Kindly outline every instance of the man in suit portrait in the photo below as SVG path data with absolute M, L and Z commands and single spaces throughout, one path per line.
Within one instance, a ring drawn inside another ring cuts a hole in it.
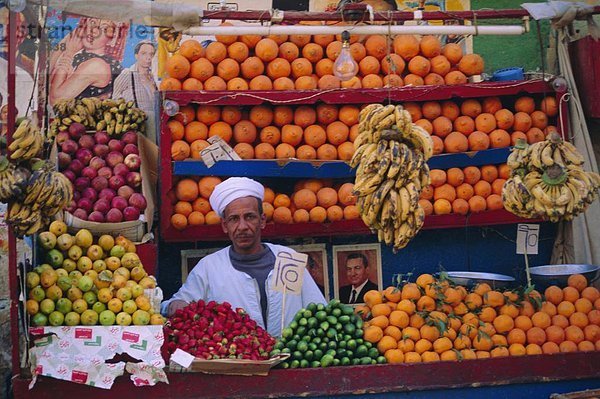
M 379 286 L 369 280 L 369 265 L 367 257 L 363 253 L 356 252 L 348 255 L 345 266 L 347 278 L 350 284 L 340 287 L 340 302 L 348 304 L 354 304 L 363 303 L 363 295 L 370 290 L 377 290 Z

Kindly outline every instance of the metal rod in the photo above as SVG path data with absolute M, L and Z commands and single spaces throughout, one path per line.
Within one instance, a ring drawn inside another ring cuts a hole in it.
M 11 353 L 12 375 L 16 377 L 20 372 L 19 322 L 18 316 L 19 294 L 19 287 L 17 271 L 17 257 L 16 238 L 10 225 L 7 230 L 8 238 L 8 270 L 10 297 Z M 7 84 L 8 96 L 7 139 L 7 147 L 12 141 L 12 136 L 15 130 L 16 116 L 16 57 L 17 47 L 16 49 L 17 38 L 16 13 L 9 10 L 9 15 L 7 27 L 8 33 L 8 80 Z
M 259 35 L 264 36 L 269 35 L 286 34 L 313 35 L 340 34 L 347 29 L 351 34 L 360 35 L 369 35 L 378 34 L 382 35 L 393 34 L 423 34 L 438 35 L 445 34 L 468 35 L 521 35 L 526 31 L 523 25 L 498 25 L 486 26 L 464 25 L 459 26 L 455 25 L 448 26 L 418 25 L 413 26 L 397 25 L 393 26 L 383 25 L 356 25 L 352 26 L 338 25 L 324 25 L 320 26 L 308 25 L 295 25 L 291 26 L 279 25 L 271 26 L 210 26 L 192 27 L 184 31 L 184 34 L 193 36 L 224 35 Z
M 490 19 L 518 19 L 531 15 L 524 9 L 507 9 L 503 10 L 483 10 L 461 11 L 423 11 L 421 20 L 471 20 L 475 18 L 479 20 Z M 267 11 L 235 11 L 215 10 L 213 11 L 204 11 L 202 18 L 216 20 L 238 20 L 271 21 L 271 14 Z M 319 12 L 297 11 L 284 11 L 283 16 L 283 22 L 314 21 L 341 21 L 345 20 L 339 12 Z M 403 21 L 414 20 L 414 13 L 411 11 L 392 11 L 388 12 L 374 12 L 374 21 Z M 594 6 L 593 14 L 600 14 L 600 6 Z

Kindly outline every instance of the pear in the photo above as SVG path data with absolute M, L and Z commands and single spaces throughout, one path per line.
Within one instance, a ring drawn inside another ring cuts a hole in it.
M 98 244 L 102 249 L 108 253 L 112 248 L 115 244 L 115 241 L 113 237 L 109 235 L 101 235 L 98 240 Z
M 57 273 L 53 270 L 44 270 L 40 276 L 40 282 L 42 286 L 42 287 L 46 288 L 50 287 L 55 284 L 56 284 L 58 277 Z
M 26 275 L 26 282 L 27 288 L 31 289 L 35 287 L 40 284 L 40 277 L 38 273 L 34 272 L 28 272 Z
M 53 250 L 57 242 L 57 236 L 52 233 L 48 231 L 39 234 L 38 239 L 39 242 L 41 247 L 47 250 Z
M 47 261 L 52 267 L 57 268 L 61 267 L 64 259 L 63 255 L 59 250 L 53 249 L 47 253 L 46 258 Z
M 87 248 L 91 246 L 93 243 L 93 237 L 90 231 L 86 229 L 81 229 L 76 233 L 75 240 L 76 245 L 77 245 L 83 248 Z
M 73 245 L 75 241 L 73 237 L 69 234 L 65 233 L 57 237 L 57 239 L 56 246 L 62 251 L 66 251 Z
M 57 237 L 67 232 L 67 226 L 64 222 L 60 221 L 54 221 L 50 224 L 49 229 L 49 231 Z
M 136 253 L 125 253 L 121 259 L 121 265 L 126 268 L 131 270 L 132 269 L 136 267 L 141 265 L 141 263 L 139 257 Z

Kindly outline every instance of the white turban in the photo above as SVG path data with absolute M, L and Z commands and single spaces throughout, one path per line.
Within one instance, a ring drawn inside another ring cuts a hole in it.
M 259 198 L 262 202 L 264 199 L 264 189 L 263 185 L 256 181 L 245 177 L 231 177 L 215 186 L 214 190 L 209 199 L 210 204 L 213 210 L 215 210 L 219 216 L 223 217 L 223 213 L 227 205 L 237 199 L 250 196 Z

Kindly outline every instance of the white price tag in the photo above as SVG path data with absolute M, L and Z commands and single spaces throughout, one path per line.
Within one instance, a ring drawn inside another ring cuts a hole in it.
M 211 144 L 201 151 L 200 154 L 203 161 L 208 168 L 212 167 L 215 163 L 221 160 L 241 160 L 237 153 L 223 140 L 218 136 L 214 136 L 206 140 Z
M 303 280 L 303 275 L 308 258 L 308 254 L 298 253 L 281 252 L 277 255 L 274 268 L 273 279 L 273 286 L 275 290 L 282 292 L 287 291 L 293 294 L 300 294 L 301 292 Z
M 516 254 L 538 255 L 538 250 L 539 232 L 540 228 L 539 224 L 518 224 L 517 230 L 516 249 Z
M 178 364 L 185 368 L 188 368 L 191 364 L 195 357 L 189 353 L 178 348 L 175 351 L 171 356 L 170 360 L 177 363 Z

